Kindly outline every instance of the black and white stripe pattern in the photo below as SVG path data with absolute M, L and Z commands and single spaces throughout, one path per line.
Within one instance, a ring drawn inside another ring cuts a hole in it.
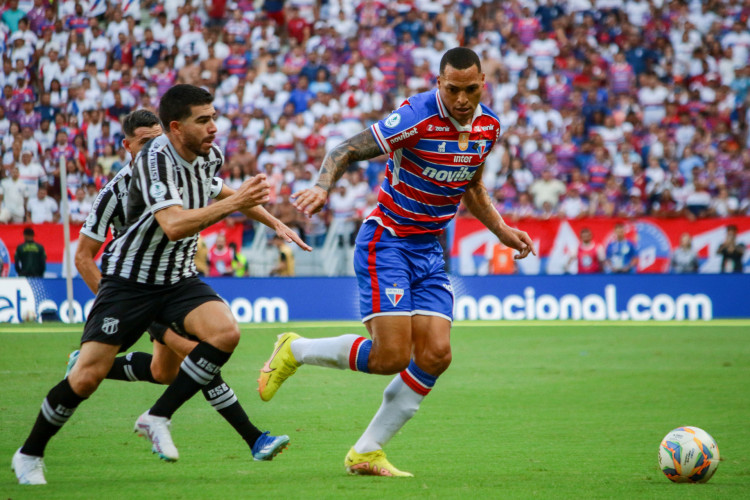
M 112 224 L 113 236 L 116 237 L 126 229 L 126 210 L 128 195 L 128 188 L 132 173 L 130 164 L 121 170 L 99 193 L 92 206 L 92 210 L 81 229 L 81 233 L 99 242 L 105 242 L 107 235 L 108 227 Z
M 46 397 L 41 405 L 41 412 L 45 419 L 52 425 L 60 427 L 65 424 L 73 413 L 74 409 L 68 409 L 61 405 L 57 405 L 54 409 Z
M 158 285 L 174 284 L 183 279 L 198 275 L 193 261 L 197 246 L 197 235 L 172 242 L 165 235 L 154 216 L 157 211 L 175 205 L 180 205 L 187 210 L 205 207 L 210 199 L 219 195 L 222 185 L 221 180 L 213 177 L 223 164 L 224 158 L 218 147 L 214 146 L 208 155 L 196 159 L 191 165 L 178 155 L 166 136 L 162 135 L 149 142 L 134 160 L 128 198 L 126 231 L 108 245 L 102 258 L 102 274 L 142 283 Z
M 132 366 L 128 364 L 127 364 L 123 366 L 123 371 L 125 375 L 128 379 L 130 381 L 139 381 L 135 374 Z
M 207 401 L 211 404 L 214 409 L 218 411 L 223 409 L 237 402 L 237 398 L 232 389 L 227 386 L 225 382 L 210 390 L 206 396 Z
M 181 369 L 197 383 L 201 385 L 206 385 L 211 382 L 216 374 L 220 371 L 219 367 L 205 360 L 205 358 L 201 358 L 197 363 L 188 356 L 184 358 L 183 362 L 181 364 Z M 206 369 L 198 364 L 202 364 L 208 367 L 212 367 L 213 370 Z

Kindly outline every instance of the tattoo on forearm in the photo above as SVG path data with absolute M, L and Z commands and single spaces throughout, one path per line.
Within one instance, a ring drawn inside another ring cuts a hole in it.
M 349 164 L 355 161 L 367 160 L 381 155 L 382 153 L 369 129 L 366 129 L 353 137 L 345 141 L 328 152 L 323 160 L 316 185 L 327 191 L 339 180 L 346 170 Z
M 491 198 L 488 192 L 482 183 L 472 184 L 466 191 L 465 196 L 465 203 L 470 212 L 481 222 L 492 231 L 497 221 L 502 222 L 502 219 L 494 206 Z

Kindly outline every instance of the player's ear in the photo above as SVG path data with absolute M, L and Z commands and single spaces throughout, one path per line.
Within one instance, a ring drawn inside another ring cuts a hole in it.
M 169 123 L 167 132 L 172 132 L 172 133 L 176 132 L 180 132 L 180 122 L 176 120 L 174 120 Z
M 129 152 L 129 148 L 130 142 L 127 138 L 123 138 L 122 143 L 123 148 L 127 151 Z

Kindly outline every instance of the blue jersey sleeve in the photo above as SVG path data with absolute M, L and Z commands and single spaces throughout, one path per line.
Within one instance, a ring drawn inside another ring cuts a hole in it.
M 637 257 L 637 251 L 635 245 L 629 241 L 628 245 L 627 262 L 628 265 L 632 259 L 636 257 Z
M 407 102 L 384 119 L 372 125 L 371 130 L 381 150 L 385 153 L 390 153 L 397 149 L 416 145 L 420 138 L 419 129 L 419 124 L 421 121 L 419 114 L 410 103 Z

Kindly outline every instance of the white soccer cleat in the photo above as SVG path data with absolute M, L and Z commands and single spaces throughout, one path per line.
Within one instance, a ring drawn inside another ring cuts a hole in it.
M 135 425 L 134 432 L 141 436 L 146 437 L 152 442 L 152 453 L 158 454 L 160 458 L 168 462 L 173 462 L 178 460 L 179 454 L 177 449 L 173 442 L 170 431 L 171 421 L 165 417 L 151 415 L 147 411 L 138 418 Z
M 44 463 L 42 457 L 31 456 L 21 453 L 20 447 L 13 456 L 11 466 L 17 477 L 20 485 L 40 485 L 47 484 L 44 474 Z

